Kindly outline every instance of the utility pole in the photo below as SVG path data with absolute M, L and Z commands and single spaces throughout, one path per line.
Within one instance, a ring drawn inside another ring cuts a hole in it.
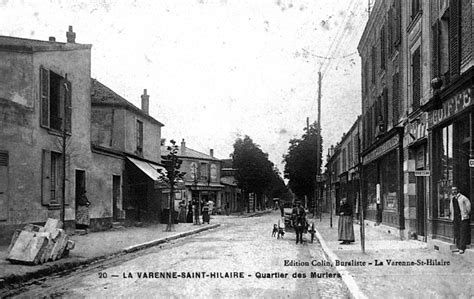
M 315 185 L 314 196 L 313 211 L 316 211 L 315 210 L 317 204 L 318 198 L 318 179 L 320 175 L 320 167 L 319 163 L 320 157 L 320 151 L 321 143 L 320 145 L 321 131 L 321 91 L 322 77 L 321 72 L 318 72 L 318 107 L 317 124 L 316 153 L 317 153 L 316 158 L 316 172 Z M 322 217 L 321 215 L 322 211 L 318 211 L 320 212 L 320 218 Z
M 66 150 L 67 134 L 66 130 L 67 130 L 66 126 L 67 122 L 66 118 L 67 114 L 67 99 L 69 90 L 67 82 L 67 75 L 66 73 L 64 84 L 64 98 L 63 109 L 62 132 L 62 175 L 63 173 L 62 180 L 62 202 L 61 206 L 60 219 L 64 229 L 65 217 L 66 193 Z

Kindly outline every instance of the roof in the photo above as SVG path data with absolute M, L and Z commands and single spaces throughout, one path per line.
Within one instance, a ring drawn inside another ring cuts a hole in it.
M 178 157 L 189 158 L 200 159 L 209 160 L 220 161 L 220 160 L 216 158 L 206 154 L 200 152 L 195 150 L 188 147 L 185 147 L 185 153 L 183 156 L 181 150 L 181 146 L 178 146 Z M 161 146 L 161 154 L 162 156 L 166 156 L 170 153 L 167 149 L 168 146 Z
M 53 41 L 46 41 L 6 36 L 0 36 L 0 50 L 3 50 L 19 52 L 28 52 L 30 53 L 35 52 L 58 51 L 66 51 L 84 49 L 91 49 L 92 45 L 90 44 L 66 43 L 59 42 Z
M 152 122 L 161 126 L 165 126 L 163 124 L 144 112 L 140 109 L 112 90 L 97 80 L 92 78 L 91 79 L 91 100 L 92 106 L 104 106 L 121 107 L 131 111 L 143 117 Z

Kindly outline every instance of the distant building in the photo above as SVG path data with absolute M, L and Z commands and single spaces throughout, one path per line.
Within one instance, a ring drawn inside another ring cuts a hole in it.
M 235 175 L 236 170 L 232 167 L 233 159 L 222 159 L 221 178 L 221 184 L 225 186 L 224 188 L 222 201 L 223 211 L 224 212 L 227 206 L 228 212 L 237 212 L 243 210 L 241 189 L 239 188 L 236 180 Z
M 185 184 L 185 189 L 176 191 L 175 198 L 175 205 L 174 209 L 177 210 L 179 206 L 179 202 L 184 201 L 187 206 L 193 200 L 198 200 L 202 201 L 209 200 L 213 201 L 215 209 L 222 209 L 222 199 L 224 187 L 221 183 L 221 160 L 214 157 L 213 151 L 211 148 L 209 155 L 197 151 L 186 146 L 184 138 L 179 147 L 178 157 L 183 161 L 180 170 L 186 173 L 184 178 Z M 167 146 L 163 145 L 161 149 L 162 158 L 165 158 L 168 154 Z M 165 197 L 169 196 L 169 192 Z

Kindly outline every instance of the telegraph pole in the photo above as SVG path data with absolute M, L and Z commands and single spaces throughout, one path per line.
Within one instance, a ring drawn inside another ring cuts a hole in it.
M 321 129 L 321 87 L 322 79 L 321 72 L 318 72 L 318 107 L 317 124 L 316 153 L 317 153 L 316 160 L 316 174 L 315 183 L 314 198 L 313 211 L 316 211 L 315 210 L 317 203 L 319 190 L 318 189 L 318 179 L 320 179 L 320 167 L 319 163 L 320 157 L 320 151 L 321 143 L 320 145 Z M 320 215 L 320 219 L 322 216 L 322 210 L 319 211 Z M 314 212 L 313 213 L 314 216 Z

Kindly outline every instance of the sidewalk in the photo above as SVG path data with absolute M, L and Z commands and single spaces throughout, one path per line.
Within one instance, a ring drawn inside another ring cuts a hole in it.
M 98 232 L 94 232 L 84 235 L 76 235 L 70 236 L 71 240 L 75 241 L 75 247 L 70 253 L 68 257 L 55 261 L 39 265 L 28 265 L 12 264 L 6 260 L 8 246 L 0 246 L 0 298 L 3 291 L 13 287 L 17 284 L 50 275 L 112 257 L 122 255 L 142 249 L 165 243 L 171 240 L 180 238 L 218 227 L 223 223 L 227 222 L 233 218 L 244 217 L 251 217 L 271 212 L 270 210 L 247 213 L 226 215 L 211 215 L 211 224 L 194 225 L 191 223 L 184 223 L 174 224 L 174 232 L 165 232 L 166 224 L 153 224 L 140 227 L 126 227 Z
M 309 219 L 314 222 L 317 230 L 316 235 L 329 259 L 339 272 L 354 298 L 401 298 L 437 298 L 442 297 L 471 298 L 474 294 L 474 286 L 470 282 L 474 281 L 474 250 L 469 248 L 463 256 L 457 253 L 449 253 L 428 249 L 426 243 L 412 240 L 401 240 L 395 236 L 379 230 L 368 225 L 365 226 L 366 239 L 365 244 L 365 254 L 361 252 L 360 233 L 360 225 L 354 223 L 355 242 L 348 245 L 340 245 L 337 226 L 338 218 L 333 216 L 333 225 L 331 229 L 329 215 L 324 214 L 321 222 L 319 218 Z M 345 265 L 337 265 L 337 261 L 345 262 Z M 398 265 L 393 265 L 393 262 L 403 262 Z M 388 265 L 387 260 L 392 261 L 392 265 Z M 419 266 L 419 262 L 425 264 Z

